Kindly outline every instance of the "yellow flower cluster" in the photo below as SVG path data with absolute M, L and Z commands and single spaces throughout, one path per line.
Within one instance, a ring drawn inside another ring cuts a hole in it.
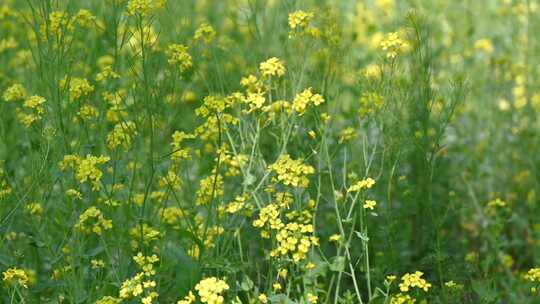
M 7 37 L 9 38 L 1 39 L 0 42 L 0 53 L 2 53 L 10 49 L 16 49 L 19 45 L 17 41 L 12 37 Z
M 426 293 L 431 286 L 431 284 L 424 279 L 422 278 L 423 274 L 423 272 L 417 271 L 414 273 L 406 273 L 406 274 L 402 276 L 401 281 L 402 281 L 399 285 L 400 291 L 404 292 L 408 292 L 410 289 L 415 287 L 424 290 Z
M 219 197 L 223 196 L 224 192 L 224 186 L 223 177 L 219 174 L 215 174 L 213 173 L 200 181 L 200 186 L 196 194 L 196 205 L 205 205 L 209 203 L 215 197 Z
M 526 75 L 517 75 L 514 80 L 516 85 L 512 88 L 513 104 L 516 109 L 523 109 L 528 103 L 529 96 L 527 89 L 527 80 Z
M 258 109 L 261 109 L 266 101 L 265 93 L 261 91 L 257 92 L 248 92 L 244 98 L 243 99 L 244 103 L 245 103 L 250 106 L 249 107 L 248 113 L 250 113 Z
M 280 210 L 278 205 L 271 203 L 261 209 L 259 214 L 259 218 L 253 221 L 253 226 L 259 228 L 263 228 L 267 223 L 271 230 L 278 230 L 284 227 L 284 225 L 280 218 Z M 264 238 L 269 238 L 271 234 L 267 231 L 263 230 L 260 235 Z
M 0 199 L 2 199 L 6 197 L 11 194 L 12 190 L 12 189 L 7 180 L 5 176 L 6 174 L 3 167 L 4 166 L 3 161 L 0 161 Z
M 211 95 L 205 97 L 203 101 L 203 105 L 196 109 L 195 113 L 199 116 L 204 118 L 217 113 L 222 113 L 230 106 L 230 102 L 226 99 L 218 97 Z
M 178 162 L 183 159 L 189 159 L 190 157 L 190 149 L 188 148 L 184 148 L 182 144 L 186 139 L 192 139 L 196 136 L 179 131 L 175 131 L 172 135 L 172 140 L 171 145 L 173 149 L 171 156 L 171 159 L 176 162 Z
M 66 77 L 60 81 L 60 85 L 61 89 L 67 88 L 69 91 L 70 101 L 75 101 L 83 97 L 89 96 L 94 90 L 94 86 L 89 83 L 87 79 L 83 78 L 73 78 L 69 79 Z
M 307 297 L 307 300 L 309 304 L 316 304 L 318 300 L 318 296 L 314 294 L 310 293 L 308 293 L 306 297 Z
M 30 215 L 39 216 L 41 216 L 43 213 L 43 208 L 41 204 L 36 202 L 32 203 L 29 203 L 26 207 L 26 209 Z
M 357 135 L 357 131 L 356 129 L 351 127 L 347 127 L 340 132 L 339 142 L 342 143 L 343 143 L 355 138 Z
M 177 175 L 175 171 L 171 170 L 168 170 L 167 174 L 164 176 L 160 178 L 159 183 L 160 187 L 165 188 L 169 188 L 178 191 L 181 189 L 181 182 L 182 184 L 181 178 Z
M 77 13 L 73 18 L 72 20 L 73 22 L 77 22 L 81 27 L 88 27 L 95 23 L 97 18 L 89 11 L 85 9 L 80 9 Z
M 195 290 L 196 290 L 199 296 L 202 303 L 213 304 L 220 304 L 224 303 L 224 298 L 222 294 L 225 291 L 229 289 L 229 287 L 225 281 L 218 279 L 214 277 L 210 277 L 202 280 L 195 286 Z
M 172 44 L 167 48 L 168 63 L 179 68 L 182 73 L 192 67 L 192 58 L 188 51 L 188 47 L 182 44 Z
M 263 76 L 275 76 L 280 77 L 284 75 L 286 70 L 284 65 L 282 61 L 275 57 L 273 57 L 261 63 L 260 64 L 260 69 L 262 73 Z
M 156 230 L 146 223 L 141 224 L 143 225 L 137 225 L 129 230 L 129 234 L 132 238 L 131 244 L 133 248 L 138 248 L 138 241 L 142 237 L 143 243 L 147 245 L 154 241 L 158 240 L 162 237 L 160 231 Z
M 292 109 L 296 112 L 301 116 L 304 114 L 307 107 L 312 104 L 312 105 L 317 106 L 321 104 L 325 101 L 321 94 L 312 94 L 312 88 L 308 88 L 296 95 L 292 103 Z
M 216 36 L 216 32 L 212 26 L 205 22 L 204 21 L 196 30 L 194 36 L 195 41 L 199 41 L 201 40 L 205 43 L 207 44 L 211 42 L 214 38 Z
M 97 73 L 95 79 L 98 82 L 104 82 L 105 80 L 112 79 L 116 79 L 120 78 L 120 75 L 116 72 L 113 69 L 111 65 L 107 65 L 103 67 L 100 72 Z
M 185 218 L 187 213 L 182 209 L 178 207 L 166 207 L 168 208 L 164 208 L 162 213 L 161 214 L 161 221 L 170 225 L 174 225 L 178 223 L 180 219 L 181 219 Z
M 136 27 L 131 29 L 132 33 L 131 37 L 126 44 L 129 46 L 129 50 L 136 56 L 142 56 L 143 45 L 145 50 L 157 50 L 158 46 L 157 42 L 158 36 L 151 24 L 145 24 L 142 28 Z
M 246 207 L 246 202 L 249 196 L 246 194 L 243 195 L 240 195 L 235 197 L 235 199 L 226 206 L 226 212 L 230 214 L 234 214 Z
M 270 252 L 270 257 L 279 257 L 291 255 L 295 263 L 303 260 L 311 247 L 319 245 L 319 239 L 313 235 L 314 229 L 311 223 L 312 218 L 312 214 L 307 210 L 300 212 L 293 211 L 286 214 L 285 216 L 290 222 L 286 224 L 281 220 L 281 213 L 280 206 L 284 208 L 290 203 L 287 202 L 279 204 L 272 203 L 262 208 L 258 218 L 253 221 L 253 226 L 259 228 L 264 228 L 261 232 L 261 237 L 270 239 L 271 231 L 277 231 L 276 235 L 277 247 Z M 282 197 L 289 201 L 289 196 L 278 194 L 276 198 Z M 309 209 L 314 207 L 314 202 L 310 201 L 308 205 Z
M 25 270 L 14 267 L 10 268 L 3 272 L 3 281 L 11 284 L 15 283 L 25 288 L 28 288 L 29 281 L 29 277 L 26 271 Z
M 28 111 L 24 111 L 19 109 L 18 108 L 17 117 L 21 123 L 27 127 L 29 127 L 35 122 L 41 120 L 45 113 L 45 109 L 44 105 L 46 101 L 46 99 L 40 96 L 35 95 L 29 97 L 25 100 L 22 107 Z
M 24 99 L 27 95 L 26 89 L 21 85 L 21 84 L 17 83 L 9 87 L 4 91 L 3 98 L 5 101 L 10 102 L 16 101 Z
M 54 11 L 49 14 L 49 21 L 48 28 L 51 34 L 55 36 L 61 35 L 64 30 L 70 31 L 74 30 L 73 24 L 70 19 L 68 14 L 63 11 Z M 43 26 L 42 31 L 43 35 L 45 36 L 44 32 L 45 28 Z
M 540 268 L 532 268 L 525 274 L 524 278 L 529 281 L 533 282 L 537 282 L 540 283 Z
M 77 114 L 82 120 L 89 120 L 95 118 L 96 118 L 99 116 L 99 112 L 96 107 L 89 105 L 82 105 L 80 109 Z M 74 119 L 74 120 L 76 123 L 78 119 Z
M 488 55 L 491 55 L 494 51 L 495 50 L 491 41 L 489 38 L 481 38 L 477 40 L 476 40 L 474 44 L 474 49 L 480 52 L 482 52 Z
M 104 230 L 108 230 L 112 228 L 112 220 L 106 219 L 100 210 L 93 206 L 86 210 L 79 216 L 79 220 L 77 224 L 75 224 L 74 228 L 83 232 L 88 233 L 92 232 L 100 236 Z
M 276 172 L 277 176 L 273 178 L 274 181 L 283 183 L 285 185 L 289 185 L 295 187 L 299 187 L 306 188 L 309 184 L 309 180 L 307 175 L 313 174 L 316 170 L 311 166 L 303 164 L 303 159 L 292 159 L 288 154 L 284 154 L 277 159 L 275 163 L 271 164 L 268 168 L 272 171 Z
M 44 23 L 40 25 L 40 29 L 41 39 L 46 42 L 50 35 L 55 39 L 55 44 L 63 39 L 66 40 L 64 34 L 74 31 L 76 23 L 83 28 L 87 28 L 96 23 L 96 17 L 89 11 L 84 9 L 80 9 L 75 15 L 71 16 L 65 11 L 61 11 L 59 10 L 50 12 L 48 19 L 49 19 L 47 24 Z
M 119 146 L 122 145 L 123 148 L 127 150 L 131 146 L 132 140 L 137 134 L 136 127 L 135 123 L 131 121 L 123 121 L 116 124 L 111 132 L 107 136 L 107 144 L 110 149 L 115 149 Z
M 138 273 L 133 277 L 124 281 L 120 287 L 119 296 L 122 299 L 129 299 L 135 297 L 140 297 L 141 303 L 144 304 L 151 304 L 159 295 L 154 289 L 157 285 L 155 281 L 151 279 L 156 273 L 154 266 L 160 259 L 155 254 L 151 256 L 145 256 L 139 252 L 133 259 L 141 270 L 142 271 Z
M 348 188 L 348 192 L 358 192 L 362 190 L 363 189 L 369 189 L 375 184 L 375 180 L 372 180 L 374 179 L 368 177 L 368 178 L 359 181 L 352 185 Z
M 384 103 L 383 97 L 379 94 L 375 92 L 366 92 L 361 95 L 359 102 L 360 107 L 358 111 L 361 118 L 363 118 L 381 109 Z
M 485 208 L 487 213 L 492 215 L 496 213 L 497 210 L 503 208 L 507 206 L 507 203 L 501 199 L 499 197 L 488 202 Z
M 109 107 L 106 114 L 106 117 L 109 122 L 117 122 L 127 117 L 128 113 L 125 110 L 125 105 L 123 100 L 125 97 L 125 90 L 121 90 L 113 93 L 109 92 L 102 92 L 102 98 L 108 103 Z
M 310 22 L 314 17 L 314 13 L 310 12 L 306 12 L 302 10 L 298 10 L 294 12 L 293 12 L 288 15 L 288 22 L 290 29 L 294 30 L 299 29 L 304 29 L 308 27 Z
M 339 242 L 341 239 L 341 235 L 339 234 L 334 234 L 330 236 L 329 239 L 330 242 Z
M 103 260 L 99 259 L 92 259 L 91 262 L 91 268 L 93 269 L 97 269 L 104 268 L 105 266 L 105 262 Z
M 380 46 L 382 50 L 386 53 L 386 58 L 391 59 L 395 59 L 398 54 L 406 52 L 409 46 L 407 42 L 401 39 L 398 32 L 392 32 L 387 35 L 385 39 L 381 41 Z
M 416 302 L 416 300 L 409 295 L 407 294 L 398 293 L 397 295 L 393 296 L 392 297 L 390 303 L 391 304 L 412 304 Z
M 278 242 L 278 247 L 270 252 L 270 256 L 275 257 L 291 254 L 294 261 L 297 262 L 303 260 L 311 247 L 320 245 L 317 237 L 313 236 L 314 229 L 312 224 L 306 224 L 291 222 L 278 232 L 276 238 Z
M 373 210 L 376 205 L 377 205 L 376 201 L 372 200 L 366 200 L 363 205 L 364 210 L 365 209 L 368 209 Z
M 147 16 L 151 14 L 155 10 L 163 8 L 166 4 L 167 0 L 129 0 L 127 7 L 127 11 L 128 15 L 136 15 Z
M 75 155 L 65 155 L 63 160 L 59 164 L 60 169 L 64 170 L 69 167 L 75 170 L 75 174 L 77 179 L 81 184 L 89 180 L 92 184 L 92 190 L 96 191 L 101 188 L 101 184 L 100 184 L 103 173 L 97 166 L 107 162 L 111 159 L 106 156 L 99 156 L 99 157 L 88 154 L 85 158 L 81 158 Z
M 248 76 L 242 78 L 240 82 L 240 83 L 248 93 L 251 93 L 263 91 L 263 84 L 256 76 L 252 75 L 248 75 Z
M 178 301 L 177 304 L 191 304 L 195 302 L 196 300 L 196 298 L 192 291 L 189 291 L 188 295 L 186 295 L 183 299 Z

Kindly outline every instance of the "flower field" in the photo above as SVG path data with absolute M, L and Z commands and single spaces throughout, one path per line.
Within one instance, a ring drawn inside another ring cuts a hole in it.
M 0 9 L 0 303 L 325 304 L 540 303 L 540 4 L 531 0 L 304 0 L 1 0 Z

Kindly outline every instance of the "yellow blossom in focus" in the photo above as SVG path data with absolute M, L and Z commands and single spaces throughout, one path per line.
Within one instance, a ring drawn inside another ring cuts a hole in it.
M 213 304 L 224 304 L 224 296 L 221 294 L 229 289 L 229 287 L 225 281 L 221 280 L 214 277 L 210 277 L 202 280 L 195 286 L 195 290 L 197 291 L 199 296 L 202 303 Z
M 404 292 L 408 292 L 411 288 L 415 288 L 415 287 L 423 290 L 427 292 L 428 290 L 431 286 L 431 284 L 424 279 L 422 278 L 423 274 L 422 272 L 418 271 L 414 272 L 416 273 L 407 273 L 401 277 L 401 282 L 399 285 L 400 291 Z
M 373 210 L 377 203 L 375 202 L 377 201 L 371 200 L 366 200 L 363 205 L 364 210 L 365 209 L 368 209 Z
M 14 267 L 8 269 L 2 273 L 3 275 L 3 281 L 7 283 L 15 283 L 25 288 L 28 288 L 29 281 L 29 277 L 27 272 L 25 270 Z
M 285 67 L 280 59 L 276 58 L 277 57 L 273 57 L 261 63 L 260 64 L 260 69 L 262 73 L 263 76 L 275 76 L 280 77 L 284 75 L 285 73 Z

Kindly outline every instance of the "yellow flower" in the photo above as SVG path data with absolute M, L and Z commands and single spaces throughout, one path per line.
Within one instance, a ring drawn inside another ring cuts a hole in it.
M 224 185 L 223 178 L 220 174 L 214 175 L 216 174 L 212 174 L 204 178 L 200 182 L 200 186 L 196 194 L 196 205 L 205 205 L 209 203 L 214 198 L 223 196 L 224 192 Z
M 347 192 L 358 192 L 362 190 L 363 189 L 370 189 L 375 183 L 375 181 L 373 179 L 368 177 L 366 179 L 359 181 L 348 188 Z
M 166 5 L 167 0 L 129 0 L 127 7 L 127 11 L 128 15 L 136 15 L 147 16 L 151 14 L 155 10 L 162 8 Z
M 92 259 L 91 262 L 91 267 L 92 269 L 96 269 L 103 268 L 105 265 L 104 261 L 100 259 L 96 260 L 97 259 Z
M 315 171 L 313 167 L 308 165 L 304 164 L 302 159 L 293 160 L 288 154 L 284 154 L 279 157 L 274 164 L 270 165 L 268 168 L 272 171 L 278 173 L 274 180 L 282 183 L 285 185 L 289 185 L 294 187 L 298 187 L 305 188 L 309 185 L 309 181 L 307 176 L 313 174 Z
M 357 134 L 356 133 L 356 129 L 355 129 L 351 127 L 347 127 L 340 132 L 340 136 L 339 141 L 341 143 L 346 142 L 350 140 L 355 138 Z
M 266 100 L 265 95 L 264 97 L 264 92 L 258 91 L 260 92 L 248 92 L 246 96 L 243 99 L 244 103 L 248 104 L 250 108 L 247 113 L 249 113 L 262 108 Z
M 422 278 L 423 274 L 422 272 L 418 271 L 414 272 L 416 273 L 406 273 L 406 274 L 402 276 L 401 281 L 402 281 L 399 285 L 400 291 L 404 292 L 408 292 L 410 289 L 415 287 L 423 290 L 427 292 L 428 290 L 431 286 L 431 284 L 424 279 Z
M 137 134 L 136 126 L 134 122 L 130 121 L 123 121 L 116 124 L 111 132 L 107 136 L 107 146 L 111 149 L 115 149 L 121 145 L 126 151 L 131 146 L 132 140 Z
M 77 180 L 82 183 L 89 181 L 93 184 L 92 190 L 98 190 L 102 187 L 100 183 L 103 175 L 102 171 L 96 166 L 101 165 L 109 161 L 110 159 L 109 157 L 103 156 L 96 157 L 88 154 L 85 158 L 81 158 L 77 156 L 70 155 L 66 155 L 63 162 L 61 162 L 61 168 L 67 164 L 71 164 L 71 166 L 75 168 L 75 172 Z
M 3 281 L 7 283 L 15 283 L 25 288 L 28 288 L 29 281 L 29 277 L 27 272 L 25 270 L 14 267 L 10 268 L 3 272 Z
M 97 118 L 99 115 L 99 113 L 96 107 L 89 105 L 83 105 L 80 109 L 77 114 L 82 120 L 88 120 L 93 118 Z
M 377 201 L 371 200 L 366 200 L 364 204 L 363 203 L 363 208 L 366 209 L 368 209 L 373 210 L 377 203 L 375 202 Z
M 176 303 L 179 304 L 191 304 L 196 301 L 196 298 L 192 291 L 189 291 L 188 295 L 185 296 L 183 300 L 180 300 Z
M 259 302 L 265 304 L 269 303 L 268 302 L 268 297 L 264 294 L 260 294 L 258 297 Z
M 384 40 L 380 44 L 381 49 L 386 53 L 386 58 L 391 59 L 395 59 L 399 53 L 403 53 L 407 50 L 409 46 L 407 42 L 401 39 L 398 32 L 393 32 L 388 34 Z
M 260 69 L 264 77 L 265 76 L 275 76 L 280 77 L 284 75 L 285 73 L 285 67 L 280 59 L 276 58 L 277 57 L 273 57 L 261 63 L 260 64 Z
M 229 289 L 229 287 L 225 281 L 218 279 L 214 277 L 210 277 L 202 280 L 195 286 L 195 290 L 197 291 L 199 296 L 202 303 L 213 304 L 220 304 L 224 303 L 224 298 L 222 294 L 225 291 Z
M 307 299 L 308 303 L 312 304 L 316 304 L 318 300 L 318 296 L 311 293 L 308 293 L 307 295 Z
M 392 296 L 390 303 L 391 304 L 412 304 L 416 302 L 416 300 L 409 295 L 400 293 L 399 293 L 396 295 Z
M 168 63 L 171 65 L 177 66 L 182 73 L 192 67 L 192 58 L 188 51 L 188 47 L 182 44 L 173 44 L 168 47 L 167 51 L 168 59 Z
M 96 22 L 96 16 L 95 16 L 89 11 L 85 9 L 80 9 L 74 17 L 73 15 L 72 22 L 76 22 L 82 27 L 88 27 Z
M 160 231 L 156 230 L 146 223 L 143 223 L 141 228 L 141 225 L 137 225 L 130 229 L 129 231 L 129 235 L 133 238 L 134 242 L 132 242 L 133 247 L 136 248 L 138 247 L 137 243 L 140 239 L 142 234 L 142 239 L 144 243 L 148 245 L 152 242 L 160 239 L 161 235 Z
M 306 108 L 311 105 L 316 106 L 321 105 L 325 101 L 321 94 L 312 94 L 312 88 L 308 88 L 296 95 L 292 103 L 292 109 L 296 112 L 301 116 L 305 113 Z
M 366 92 L 361 95 L 359 102 L 359 113 L 361 118 L 363 118 L 370 114 L 374 113 L 382 108 L 384 104 L 384 100 L 382 96 L 375 92 Z
M 314 13 L 310 12 L 306 12 L 301 10 L 297 10 L 297 11 L 290 13 L 288 17 L 288 23 L 290 28 L 294 30 L 295 29 L 300 28 L 298 29 L 303 29 L 307 27 L 314 16 Z
M 203 42 L 207 44 L 211 42 L 214 38 L 216 36 L 216 32 L 212 26 L 205 22 L 199 26 L 195 32 L 194 37 L 195 40 L 198 41 L 202 40 Z
M 341 235 L 338 234 L 334 234 L 330 236 L 329 241 L 332 242 L 339 242 L 341 239 Z
M 70 100 L 72 102 L 79 99 L 83 97 L 89 96 L 94 90 L 94 86 L 89 83 L 87 79 L 81 78 L 68 78 L 67 76 L 61 80 L 59 85 L 61 89 L 67 88 L 69 90 Z
M 494 52 L 494 48 L 490 39 L 488 38 L 480 38 L 482 39 L 478 39 L 474 44 L 475 51 L 476 50 L 482 52 L 483 52 L 488 55 L 492 54 Z
M 25 88 L 20 84 L 17 83 L 9 87 L 5 90 L 3 95 L 3 99 L 8 102 L 11 102 L 24 99 L 27 95 Z
M 38 216 L 42 215 L 43 211 L 43 208 L 41 204 L 39 203 L 31 203 L 26 206 L 27 211 L 32 215 Z
M 540 283 L 540 268 L 532 268 L 525 274 L 524 278 L 529 281 L 533 282 L 537 282 Z
M 105 218 L 100 210 L 93 206 L 86 210 L 79 216 L 79 220 L 77 224 L 75 224 L 74 228 L 83 232 L 88 233 L 92 232 L 100 236 L 104 230 L 108 230 L 112 228 L 112 221 Z

